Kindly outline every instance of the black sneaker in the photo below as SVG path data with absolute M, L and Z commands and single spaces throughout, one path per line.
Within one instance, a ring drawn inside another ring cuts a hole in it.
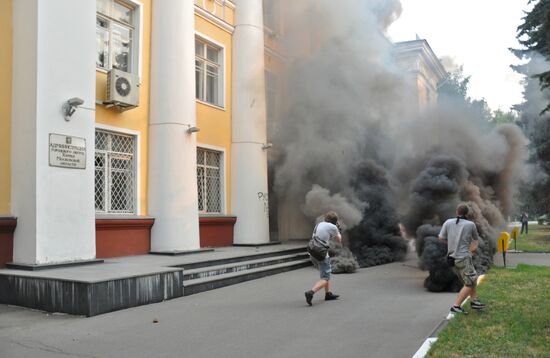
M 337 300 L 339 297 L 339 295 L 336 295 L 331 292 L 327 292 L 325 295 L 325 299 L 326 301 L 331 300 Z
M 477 300 L 472 300 L 470 303 L 471 308 L 474 309 L 482 309 L 486 307 L 486 305 Z
M 312 306 L 312 300 L 314 293 L 311 289 L 310 291 L 305 292 L 306 301 L 309 306 Z
M 451 312 L 456 313 L 460 313 L 466 315 L 469 313 L 462 308 L 463 307 L 457 306 L 452 306 L 450 310 Z

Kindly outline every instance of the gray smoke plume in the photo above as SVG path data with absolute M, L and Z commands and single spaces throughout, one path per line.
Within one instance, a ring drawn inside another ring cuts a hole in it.
M 366 1 L 360 2 L 347 0 L 336 2 L 323 1 L 304 1 L 288 7 L 286 33 L 288 41 L 288 70 L 283 81 L 286 85 L 282 92 L 280 122 L 270 134 L 277 148 L 285 148 L 275 160 L 275 191 L 282 197 L 303 197 L 303 212 L 311 218 L 328 209 L 337 210 L 350 230 L 348 236 L 349 246 L 362 267 L 389 262 L 403 257 L 408 245 L 400 235 L 394 205 L 385 194 L 391 194 L 383 163 L 387 154 L 381 148 L 390 140 L 389 129 L 397 123 L 388 120 L 388 116 L 406 118 L 407 104 L 413 105 L 413 100 L 404 89 L 409 86 L 396 70 L 389 70 L 392 45 L 380 31 L 401 11 L 399 1 Z M 357 180 L 359 173 L 366 181 Z M 303 23 L 310 26 L 305 32 Z M 394 101 L 403 104 L 396 106 Z M 386 215 L 392 214 L 393 220 Z
M 330 210 L 336 211 L 338 214 L 344 229 L 353 227 L 361 221 L 362 217 L 362 211 L 366 204 L 358 201 L 354 198 L 348 199 L 338 193 L 331 195 L 328 189 L 323 188 L 315 183 L 305 197 L 305 203 L 303 209 L 304 214 L 311 218 L 317 218 Z M 357 201 L 354 203 L 349 201 Z
M 285 84 L 280 93 L 278 117 L 269 128 L 270 139 L 279 150 L 276 156 L 270 158 L 275 174 L 275 194 L 279 203 L 289 198 L 300 198 L 303 212 L 312 218 L 326 209 L 345 208 L 341 215 L 355 218 L 348 223 L 347 244 L 361 267 L 381 264 L 403 259 L 407 251 L 407 241 L 402 237 L 399 224 L 403 224 L 408 237 L 416 238 L 422 268 L 430 271 L 426 286 L 432 290 L 453 290 L 455 276 L 443 262 L 446 249 L 436 239 L 439 227 L 445 219 L 454 216 L 454 209 L 460 201 L 468 202 L 483 238 L 476 264 L 481 271 L 491 263 L 496 236 L 505 226 L 504 216 L 512 209 L 512 200 L 525 152 L 525 141 L 519 129 L 512 126 L 500 127 L 494 130 L 473 111 L 452 102 L 431 110 L 418 111 L 417 83 L 394 66 L 392 46 L 383 32 L 402 10 L 399 1 L 366 0 L 304 1 L 287 3 L 285 17 L 285 43 L 287 47 L 287 67 L 281 82 Z M 431 225 L 427 232 L 424 225 Z

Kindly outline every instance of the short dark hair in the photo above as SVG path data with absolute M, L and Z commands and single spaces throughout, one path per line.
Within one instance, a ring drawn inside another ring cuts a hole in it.
M 338 221 L 338 216 L 335 211 L 330 211 L 326 213 L 324 217 L 325 222 L 328 222 L 333 224 L 336 225 Z
M 469 212 L 469 208 L 467 204 L 465 203 L 460 203 L 457 207 L 456 211 L 459 216 L 466 216 Z

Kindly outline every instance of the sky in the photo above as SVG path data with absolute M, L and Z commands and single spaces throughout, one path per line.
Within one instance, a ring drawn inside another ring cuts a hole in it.
M 533 7 L 526 4 L 529 0 L 401 0 L 403 10 L 399 19 L 391 25 L 387 33 L 393 42 L 413 40 L 418 36 L 427 40 L 437 57 L 450 56 L 457 65 L 463 65 L 465 76 L 471 76 L 468 95 L 475 99 L 485 98 L 491 110 L 501 109 L 507 111 L 511 106 L 522 102 L 522 87 L 520 83 L 522 76 L 511 70 L 510 65 L 522 63 L 507 48 L 520 48 L 516 38 L 516 29 L 521 24 L 524 12 Z

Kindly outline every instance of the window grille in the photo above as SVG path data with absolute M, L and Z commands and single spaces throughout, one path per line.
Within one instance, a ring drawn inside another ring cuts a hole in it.
M 222 153 L 216 151 L 208 150 L 201 148 L 197 148 L 197 176 L 199 211 L 201 213 L 222 213 L 222 169 L 221 165 Z
M 101 213 L 111 213 L 132 214 L 136 214 L 136 183 L 135 160 L 135 136 L 116 133 L 100 130 L 96 130 L 95 135 L 95 204 L 96 212 Z

